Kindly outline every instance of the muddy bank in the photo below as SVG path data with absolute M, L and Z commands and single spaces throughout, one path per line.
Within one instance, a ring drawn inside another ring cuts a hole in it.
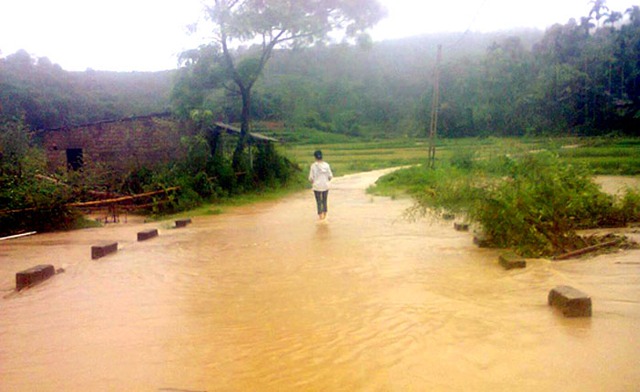
M 628 189 L 640 190 L 640 176 L 595 176 L 595 182 L 600 185 L 601 189 L 606 192 L 612 194 L 618 194 L 622 193 Z
M 636 365 L 640 354 L 640 250 L 559 263 L 531 259 L 526 270 L 504 271 L 497 263 L 498 250 L 479 249 L 473 245 L 471 235 L 453 230 L 452 222 L 428 221 L 409 222 L 400 217 L 411 201 L 367 196 L 363 190 L 381 174 L 375 172 L 339 178 L 329 196 L 329 223 L 317 224 L 310 190 L 279 201 L 238 208 L 228 214 L 198 218 L 185 229 L 170 229 L 170 223 L 151 224 L 129 223 L 70 233 L 45 234 L 0 243 L 0 359 L 0 390 L 116 390 L 155 391 L 174 388 L 199 391 L 298 390 L 389 391 L 536 391 L 635 390 L 640 383 L 640 370 Z M 592 295 L 594 315 L 591 319 L 566 319 L 546 305 L 548 290 L 561 283 L 576 287 Z M 16 271 L 46 262 L 65 267 L 67 273 L 18 294 L 11 294 Z M 93 262 L 90 258 L 90 246 L 98 240 L 115 240 L 121 244 L 118 253 Z M 160 237 L 141 243 L 136 242 L 137 231 L 159 227 Z

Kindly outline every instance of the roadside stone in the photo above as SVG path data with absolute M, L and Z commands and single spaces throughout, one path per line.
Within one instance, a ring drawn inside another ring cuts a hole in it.
M 56 274 L 53 265 L 39 265 L 20 272 L 16 273 L 16 290 L 20 290 L 26 287 L 28 287 L 45 280 Z
M 502 267 L 508 270 L 512 269 L 521 268 L 526 268 L 527 264 L 525 259 L 518 255 L 512 252 L 508 252 L 500 255 L 499 258 L 499 262 Z
M 469 231 L 469 224 L 467 223 L 455 222 L 454 225 L 454 229 L 458 231 Z
M 474 233 L 474 237 L 473 241 L 478 247 L 483 248 L 490 248 L 491 246 L 491 242 L 487 236 L 483 233 L 479 232 L 475 232 L 477 233 Z
M 103 257 L 111 253 L 117 252 L 117 248 L 118 244 L 117 242 L 107 242 L 92 246 L 91 253 L 92 259 L 98 259 Z
M 548 299 L 548 304 L 557 308 L 560 309 L 565 317 L 592 317 L 592 302 L 590 297 L 581 291 L 569 286 L 557 286 L 549 292 Z
M 153 229 L 144 231 L 137 233 L 137 241 L 144 241 L 158 236 L 158 230 L 156 229 Z
M 191 218 L 187 218 L 185 219 L 180 219 L 175 221 L 175 227 L 178 228 L 183 228 L 185 227 L 192 222 Z

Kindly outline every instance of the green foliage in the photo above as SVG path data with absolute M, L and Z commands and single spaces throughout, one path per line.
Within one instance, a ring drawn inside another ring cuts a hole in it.
M 401 184 L 414 196 L 417 202 L 414 213 L 435 213 L 450 211 L 466 215 L 470 220 L 478 223 L 496 247 L 515 248 L 525 256 L 548 256 L 573 250 L 580 241 L 575 230 L 588 228 L 618 226 L 640 218 L 640 199 L 637 192 L 630 191 L 620 199 L 602 192 L 592 180 L 592 173 L 582 166 L 567 164 L 555 154 L 548 152 L 511 155 L 504 155 L 475 163 L 470 167 L 457 165 L 443 166 L 434 170 L 415 168 L 393 174 L 380 180 L 378 186 L 388 190 Z
M 624 222 L 636 222 L 640 221 L 640 191 L 632 189 L 627 189 L 622 198 L 617 205 L 619 216 L 618 220 Z
M 313 152 L 320 148 L 325 155 L 325 159 L 330 163 L 335 177 L 356 172 L 418 164 L 424 161 L 426 154 L 426 147 L 420 142 L 414 139 L 397 139 L 393 140 L 371 141 L 367 142 L 359 141 L 354 141 L 342 143 L 333 143 L 301 144 L 282 148 L 287 157 L 307 171 L 310 163 L 314 161 Z
M 0 235 L 8 235 L 23 231 L 44 231 L 56 229 L 67 229 L 72 227 L 79 217 L 65 206 L 71 195 L 70 190 L 39 176 L 45 170 L 45 158 L 40 150 L 30 147 L 28 132 L 24 123 L 21 119 L 0 118 Z
M 600 224 L 611 214 L 613 202 L 611 197 L 601 192 L 592 181 L 588 172 L 570 165 L 565 165 L 550 153 L 529 154 L 509 163 L 509 174 L 506 180 L 491 185 L 479 192 L 469 212 L 470 217 L 481 224 L 485 232 L 498 247 L 514 247 L 527 255 L 547 255 L 570 250 L 576 240 L 575 230 L 579 228 L 596 227 Z
M 254 172 L 257 179 L 266 187 L 277 187 L 286 184 L 293 174 L 292 169 L 292 164 L 289 160 L 282 156 L 278 155 L 275 148 L 272 144 L 262 143 L 257 145 L 257 154 L 255 160 Z
M 140 189 L 144 191 L 154 191 L 179 186 L 181 190 L 170 194 L 168 202 L 156 203 L 151 212 L 156 215 L 170 214 L 194 208 L 204 203 L 219 202 L 245 194 L 286 187 L 293 180 L 296 167 L 289 161 L 277 153 L 272 144 L 260 144 L 252 146 L 253 164 L 247 159 L 243 163 L 244 170 L 240 172 L 235 171 L 231 155 L 219 153 L 209 142 L 216 139 L 208 139 L 204 134 L 191 137 L 183 137 L 182 141 L 187 147 L 187 155 L 185 159 L 151 172 L 145 169 L 131 173 L 124 182 L 129 189 Z
M 574 162 L 579 162 L 587 166 L 596 174 L 607 174 L 632 175 L 640 173 L 640 140 L 636 139 L 612 137 L 602 138 L 583 139 L 580 146 L 575 148 L 567 148 L 558 150 L 559 155 L 564 159 Z
M 136 170 L 130 172 L 123 178 L 121 189 L 120 187 L 120 192 L 126 194 L 139 194 L 145 191 L 144 186 L 152 182 L 154 173 L 150 170 L 143 167 Z
M 356 138 L 341 134 L 321 131 L 314 128 L 302 127 L 297 127 L 293 129 L 287 129 L 275 131 L 262 132 L 258 125 L 256 130 L 259 132 L 264 133 L 283 140 L 290 144 L 298 146 L 301 145 L 338 144 L 336 143 L 350 144 L 359 142 L 360 140 Z
M 455 149 L 450 157 L 450 162 L 452 166 L 463 170 L 467 170 L 467 171 L 472 169 L 474 164 L 474 151 L 467 149 Z

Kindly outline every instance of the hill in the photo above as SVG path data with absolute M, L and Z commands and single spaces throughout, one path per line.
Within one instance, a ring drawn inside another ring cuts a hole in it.
M 0 116 L 24 116 L 27 124 L 31 129 L 45 129 L 109 119 L 139 115 L 166 110 L 169 106 L 169 97 L 172 86 L 174 71 L 150 73 L 120 73 L 88 70 L 84 72 L 68 72 L 44 58 L 34 59 L 24 50 L 0 59 Z

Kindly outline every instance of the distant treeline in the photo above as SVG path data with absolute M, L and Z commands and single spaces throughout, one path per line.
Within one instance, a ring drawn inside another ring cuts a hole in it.
M 372 48 L 336 47 L 282 53 L 273 60 L 256 98 L 254 113 L 262 118 L 279 118 L 296 125 L 304 125 L 343 133 L 360 134 L 425 135 L 430 119 L 437 44 L 444 44 L 440 78 L 439 134 L 449 137 L 497 135 L 591 135 L 617 132 L 640 136 L 640 7 L 634 6 L 624 14 L 614 11 L 598 19 L 587 17 L 552 26 L 544 32 L 523 31 L 506 34 L 467 34 L 456 36 L 432 36 L 374 44 Z
M 443 44 L 439 120 L 439 134 L 446 137 L 526 135 L 592 135 L 616 132 L 632 135 L 640 134 L 640 7 L 635 6 L 623 12 L 592 9 L 589 17 L 552 26 L 544 32 L 528 30 L 487 34 L 473 33 L 425 36 L 356 46 L 332 45 L 275 52 L 256 88 L 252 100 L 253 120 L 279 122 L 290 131 L 309 128 L 327 132 L 374 137 L 424 136 L 429 123 L 437 45 Z M 211 81 L 219 77 L 210 66 L 215 54 L 203 46 L 194 60 L 176 72 L 149 73 L 67 72 L 45 59 L 33 59 L 24 51 L 0 59 L 0 115 L 24 114 L 30 128 L 45 128 L 109 118 L 161 111 L 170 106 L 180 115 L 186 115 L 193 109 L 210 109 L 218 119 L 234 123 L 239 117 L 239 97 L 231 95 Z

